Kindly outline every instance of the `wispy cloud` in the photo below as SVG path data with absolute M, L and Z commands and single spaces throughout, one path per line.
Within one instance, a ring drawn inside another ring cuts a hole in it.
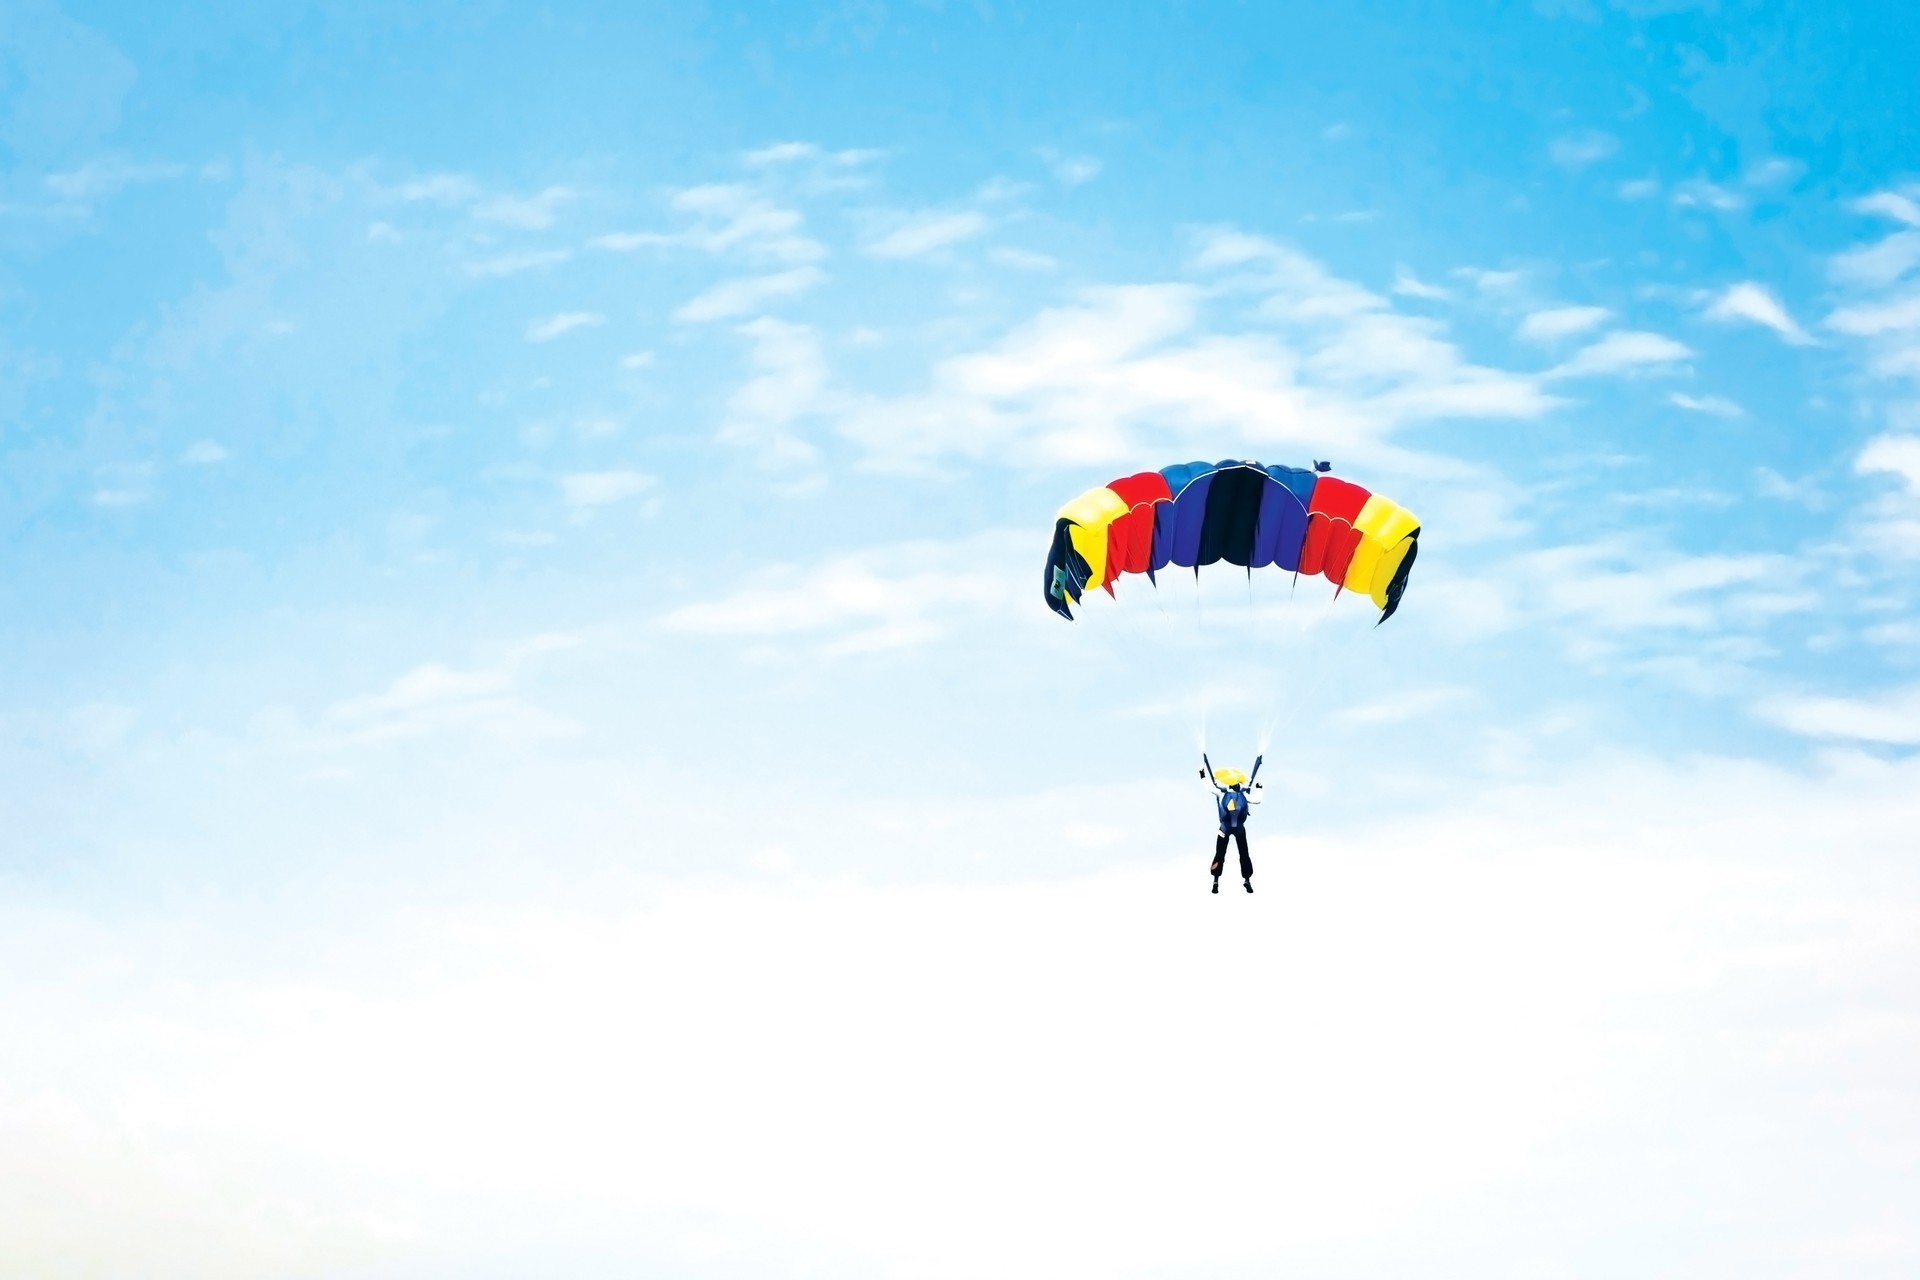
M 991 261 L 1023 271 L 1046 272 L 1058 269 L 1058 260 L 1049 255 L 1017 248 L 1000 246 L 989 250 L 988 257 Z
M 1872 499 L 1855 512 L 1855 527 L 1864 546 L 1906 561 L 1920 557 L 1920 436 L 1909 434 L 1885 434 L 1870 440 L 1855 459 L 1854 472 L 1864 476 L 1891 476 L 1899 482 L 1900 488 Z
M 1090 181 L 1100 173 L 1102 167 L 1100 161 L 1090 156 L 1066 154 L 1051 148 L 1038 148 L 1037 153 L 1046 164 L 1057 182 L 1066 187 L 1075 187 Z
M 1012 584 L 997 562 L 1010 558 L 1014 539 L 997 533 L 955 544 L 901 544 L 881 552 L 837 557 L 810 569 L 783 566 L 762 575 L 762 580 L 724 598 L 679 607 L 661 620 L 666 629 L 697 634 L 758 638 L 813 636 L 820 640 L 819 651 L 828 656 L 856 655 L 920 645 L 939 639 L 952 614 L 1002 609 L 1012 604 Z
M 1910 685 L 1861 697 L 1789 695 L 1764 700 L 1756 709 L 1760 716 L 1793 732 L 1818 739 L 1858 741 L 1901 746 L 1920 745 L 1920 685 Z
M 1720 212 L 1736 212 L 1746 207 L 1746 200 L 1737 193 L 1703 179 L 1694 179 L 1680 184 L 1675 188 L 1672 201 L 1677 208 L 1705 208 Z
M 467 275 L 477 278 L 498 278 L 556 265 L 568 261 L 572 256 L 571 250 L 549 249 L 509 253 L 470 263 L 465 268 Z
M 1693 412 L 1726 418 L 1744 417 L 1744 410 L 1736 403 L 1726 398 L 1714 395 L 1697 396 L 1676 392 L 1669 395 L 1669 401 L 1677 407 Z
M 753 343 L 751 377 L 729 398 L 719 437 L 724 442 L 749 449 L 766 466 L 790 466 L 809 463 L 817 457 L 817 449 L 798 435 L 796 424 L 821 410 L 828 374 L 817 336 L 811 328 L 763 316 L 739 329 Z
M 427 175 L 404 182 L 393 192 L 397 198 L 408 203 L 465 204 L 479 197 L 481 189 L 478 183 L 468 176 L 449 173 Z
M 1772 157 L 1749 168 L 1743 179 L 1750 186 L 1758 188 L 1769 188 L 1783 186 L 1793 182 L 1806 171 L 1806 166 L 1800 161 L 1777 157 Z
M 1447 709 L 1470 699 L 1472 692 L 1462 687 L 1448 686 L 1413 691 L 1388 699 L 1365 703 L 1339 711 L 1334 718 L 1337 722 L 1350 725 L 1372 726 L 1402 723 Z
M 173 180 L 186 175 L 186 166 L 176 163 L 135 161 L 122 158 L 93 160 L 76 169 L 50 175 L 45 180 L 46 185 L 58 198 L 78 203 L 89 203 L 107 199 L 131 187 Z
M 1428 283 L 1420 279 L 1404 266 L 1396 267 L 1396 274 L 1392 289 L 1395 294 L 1437 301 L 1449 300 L 1451 296 L 1450 292 L 1443 287 Z
M 605 323 L 605 316 L 594 312 L 575 311 L 559 313 L 529 325 L 525 336 L 529 342 L 542 343 L 552 341 L 568 333 L 585 328 L 595 327 Z
M 1596 129 L 1583 129 L 1559 136 L 1550 144 L 1549 153 L 1554 163 L 1570 169 L 1580 169 L 1612 156 L 1618 149 L 1618 140 L 1612 135 Z
M 1858 212 L 1884 217 L 1915 227 L 1920 227 L 1920 203 L 1909 192 L 1886 190 L 1853 201 L 1850 207 Z
M 676 232 L 647 231 L 604 234 L 590 240 L 591 247 L 624 253 L 643 248 L 683 248 L 716 255 L 738 256 L 747 260 L 795 264 L 815 263 L 828 256 L 824 244 L 803 233 L 804 218 L 798 211 L 776 203 L 751 186 L 735 184 L 706 184 L 676 191 L 670 207 L 692 219 L 692 224 Z
M 1839 308 L 1828 317 L 1827 324 L 1834 329 L 1853 336 L 1871 337 L 1920 329 L 1920 289 L 1884 300 L 1857 304 Z
M 652 490 L 658 485 L 655 476 L 632 470 L 610 470 L 568 474 L 559 479 L 563 500 L 578 514 L 631 499 Z
M 1615 539 L 1553 548 L 1525 554 L 1513 565 L 1521 580 L 1541 584 L 1539 604 L 1548 611 L 1609 633 L 1674 630 L 1719 631 L 1735 616 L 1763 614 L 1776 607 L 1798 609 L 1812 605 L 1804 595 L 1784 590 L 1797 584 L 1804 568 L 1788 557 L 1769 554 L 1723 555 L 1685 555 L 1659 552 L 1631 541 Z
M 782 164 L 817 158 L 821 155 L 821 148 L 814 143 L 790 141 L 770 145 L 749 151 L 742 158 L 747 165 L 757 167 Z
M 983 215 L 972 211 L 936 212 L 910 215 L 882 234 L 866 243 L 865 250 L 871 255 L 884 258 L 907 258 L 920 257 L 977 237 L 987 229 L 988 221 Z
M 1513 293 L 1525 280 L 1524 272 L 1508 269 L 1495 269 L 1469 266 L 1456 268 L 1453 274 L 1468 281 L 1480 292 L 1497 295 Z
M 548 654 L 571 649 L 579 642 L 573 637 L 549 633 L 518 643 L 491 665 L 463 669 L 439 662 L 424 663 L 395 678 L 383 691 L 344 699 L 328 707 L 320 716 L 312 747 L 334 749 L 417 739 L 447 733 L 476 733 L 516 743 L 571 735 L 579 731 L 576 723 L 532 706 L 516 692 L 519 677 L 528 664 Z
M 673 313 L 674 320 L 687 323 L 699 323 L 736 317 L 762 309 L 775 300 L 794 297 L 811 290 L 827 278 L 824 272 L 811 265 L 784 271 L 723 281 L 686 302 Z
M 1874 243 L 1836 255 L 1829 264 L 1829 273 L 1838 283 L 1869 287 L 1886 287 L 1895 284 L 1920 264 L 1920 231 L 1903 231 L 1894 233 Z
M 199 466 L 213 465 L 227 460 L 230 456 L 229 451 L 219 443 L 210 439 L 202 439 L 191 444 L 181 455 L 181 462 L 186 465 Z
M 1897 476 L 1913 494 L 1920 497 L 1920 435 L 1885 435 L 1876 438 L 1868 443 L 1856 460 L 1855 469 L 1860 474 L 1891 474 Z
M 1753 282 L 1742 282 L 1732 286 L 1714 300 L 1705 310 L 1707 318 L 1721 321 L 1754 323 L 1773 331 L 1791 345 L 1811 345 L 1814 341 L 1791 317 L 1775 296 L 1761 285 Z
M 486 201 L 475 207 L 474 217 L 523 230 L 544 230 L 552 227 L 557 220 L 560 209 L 577 198 L 577 194 L 569 188 L 554 185 L 531 197 L 500 196 Z
M 1518 333 L 1523 340 L 1540 343 L 1549 343 L 1590 331 L 1607 322 L 1613 314 L 1606 308 L 1595 306 L 1565 306 L 1543 309 L 1529 313 L 1521 323 Z
M 1206 287 L 1183 282 L 1089 289 L 1067 304 L 1050 307 L 982 349 L 941 360 L 925 393 L 852 401 L 840 415 L 842 431 L 888 466 L 928 465 L 940 457 L 992 458 L 1017 465 L 1078 465 L 1136 456 L 1149 438 L 1177 447 L 1238 439 L 1244 448 L 1343 439 L 1348 455 L 1384 449 L 1384 438 L 1402 424 L 1456 417 L 1530 417 L 1557 404 L 1532 377 L 1468 363 L 1435 319 L 1399 313 L 1386 298 L 1331 273 L 1311 258 L 1275 241 L 1230 230 L 1214 230 L 1200 236 L 1194 265 L 1212 280 Z M 1207 305 L 1214 296 L 1256 297 L 1263 326 L 1247 333 L 1213 331 Z
M 741 157 L 746 167 L 762 169 L 801 165 L 845 172 L 861 168 L 881 159 L 884 153 L 875 149 L 845 149 L 830 151 L 814 143 L 801 141 L 788 141 L 750 150 Z M 858 185 L 841 182 L 828 182 L 826 186 Z
M 1664 370 L 1693 357 L 1692 349 L 1663 335 L 1644 331 L 1623 331 L 1607 334 L 1543 376 L 1550 378 L 1566 378 Z

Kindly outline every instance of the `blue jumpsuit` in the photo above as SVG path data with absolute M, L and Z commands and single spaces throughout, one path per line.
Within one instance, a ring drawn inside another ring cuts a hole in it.
M 1241 873 L 1249 885 L 1253 869 L 1248 849 L 1245 827 L 1249 804 L 1249 795 L 1241 787 L 1221 788 L 1215 783 L 1218 792 L 1219 830 L 1211 872 L 1216 884 L 1223 870 L 1227 846 L 1230 838 L 1236 841 Z

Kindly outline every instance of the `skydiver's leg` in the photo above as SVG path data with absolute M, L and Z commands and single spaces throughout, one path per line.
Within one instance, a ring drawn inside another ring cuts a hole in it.
M 1247 891 L 1252 893 L 1251 878 L 1253 872 L 1244 825 L 1233 832 L 1237 842 L 1240 867 Z
M 1223 869 L 1228 837 L 1227 833 L 1223 831 L 1218 834 L 1216 842 L 1216 851 L 1210 868 L 1214 883 L 1211 891 L 1218 894 L 1218 883 Z

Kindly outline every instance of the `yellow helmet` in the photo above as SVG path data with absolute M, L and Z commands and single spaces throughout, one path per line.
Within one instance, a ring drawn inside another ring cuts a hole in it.
M 1239 770 L 1228 768 L 1223 768 L 1214 771 L 1214 778 L 1220 785 L 1231 788 L 1244 787 L 1248 780 L 1247 775 Z

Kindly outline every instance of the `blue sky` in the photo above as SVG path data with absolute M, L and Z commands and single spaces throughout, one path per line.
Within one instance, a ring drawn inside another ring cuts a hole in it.
M 0 1182 L 36 1190 L 34 1224 L 0 1229 L 0 1255 L 126 1271 L 169 1249 L 192 1274 L 480 1275 L 565 1258 L 576 1274 L 942 1274 L 1233 1275 L 1285 1265 L 1358 1278 L 1438 1257 L 1484 1274 L 1905 1274 L 1920 1246 L 1896 1210 L 1919 1174 L 1912 827 L 1920 726 L 1920 177 L 1912 164 L 1919 34 L 1904 7 L 1555 2 L 1493 8 L 1054 4 L 201 6 L 192 14 L 26 0 L 0 20 L 0 936 L 0 1011 L 34 1048 L 0 1060 Z M 1054 510 L 1088 486 L 1177 460 L 1249 456 L 1296 466 L 1318 457 L 1423 515 L 1423 554 L 1399 616 L 1269 577 L 1125 584 L 1062 625 L 1036 590 Z M 1221 763 L 1268 752 L 1254 844 L 1265 896 L 1202 902 L 1210 813 L 1187 771 L 1203 742 Z M 143 1225 L 117 1244 L 88 1238 L 106 1170 Z M 995 1229 L 964 1232 L 936 1209 L 992 1187 Z M 1191 1186 L 1221 1184 L 1232 1227 Z M 1836 1169 L 1828 1197 L 1795 1170 Z

